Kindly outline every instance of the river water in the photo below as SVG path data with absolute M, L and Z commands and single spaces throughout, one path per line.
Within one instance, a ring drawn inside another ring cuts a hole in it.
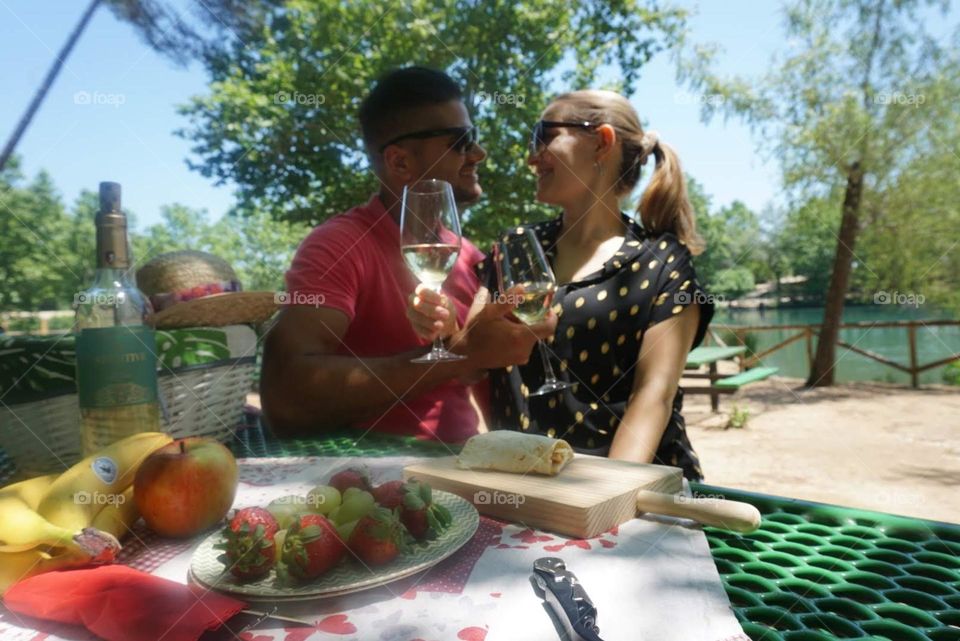
M 711 326 L 722 333 L 724 326 L 815 324 L 822 322 L 823 307 L 810 308 L 774 308 L 765 311 L 718 309 Z M 841 330 L 841 340 L 904 365 L 909 365 L 909 348 L 906 328 L 865 328 Z M 848 350 L 837 345 L 837 381 L 882 381 L 909 384 L 910 378 L 908 374 Z M 957 319 L 954 315 L 929 309 L 923 306 L 868 305 L 864 306 L 847 306 L 844 311 L 844 322 L 946 319 Z M 917 354 L 920 365 L 935 361 L 960 352 L 960 326 L 920 327 L 917 331 Z M 780 367 L 779 375 L 805 379 L 809 369 L 805 341 L 802 339 L 765 357 L 762 364 Z M 799 330 L 767 330 L 756 332 L 758 352 L 795 334 Z M 944 367 L 920 373 L 920 383 L 943 383 L 942 374 Z

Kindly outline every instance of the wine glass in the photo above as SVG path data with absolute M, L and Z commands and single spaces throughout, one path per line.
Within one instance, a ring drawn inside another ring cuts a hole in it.
M 431 179 L 419 181 L 404 187 L 402 199 L 401 220 L 401 251 L 407 265 L 424 285 L 440 294 L 443 283 L 457 261 L 461 247 L 461 233 L 459 219 L 451 185 L 446 181 Z M 446 351 L 439 336 L 434 342 L 430 352 L 411 361 L 421 363 L 460 360 L 466 357 Z
M 517 231 L 506 236 L 496 245 L 495 265 L 497 269 L 498 283 L 501 295 L 510 288 L 520 284 L 523 288 L 520 302 L 512 313 L 527 325 L 534 324 L 544 319 L 548 314 L 556 288 L 556 281 L 539 241 L 531 228 L 518 228 Z M 545 378 L 544 383 L 537 389 L 529 393 L 532 397 L 565 389 L 572 386 L 568 383 L 557 380 L 550 362 L 548 351 L 543 341 L 539 340 L 538 345 L 543 363 Z

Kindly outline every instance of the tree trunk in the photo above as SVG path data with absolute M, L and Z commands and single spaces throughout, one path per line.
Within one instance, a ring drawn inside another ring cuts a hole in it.
M 0 155 L 0 170 L 2 170 L 13 153 L 17 144 L 37 111 L 57 76 L 66 59 L 89 22 L 94 12 L 99 5 L 101 0 L 92 0 L 74 30 L 70 35 L 55 60 L 34 97 L 5 146 Z
M 848 288 L 853 256 L 853 250 L 858 230 L 858 223 L 863 185 L 863 171 L 859 162 L 853 162 L 848 171 L 848 178 L 843 205 L 841 225 L 835 257 L 816 354 L 806 383 L 806 387 L 831 386 L 834 382 L 835 349 L 841 323 L 845 298 Z

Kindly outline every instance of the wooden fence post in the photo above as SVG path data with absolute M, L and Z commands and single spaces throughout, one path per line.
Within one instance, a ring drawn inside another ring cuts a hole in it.
M 917 360 L 916 339 L 916 325 L 911 321 L 908 327 L 909 353 L 910 361 L 910 366 L 911 384 L 913 388 L 919 388 L 918 375 L 919 373 Z

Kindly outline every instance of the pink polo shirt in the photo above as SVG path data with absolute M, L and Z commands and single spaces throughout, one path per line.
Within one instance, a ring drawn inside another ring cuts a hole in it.
M 299 247 L 285 279 L 292 304 L 311 304 L 315 301 L 346 314 L 350 323 L 338 353 L 363 357 L 391 356 L 428 344 L 417 337 L 406 316 L 407 299 L 419 282 L 406 266 L 400 251 L 400 228 L 375 194 L 369 201 L 329 220 L 312 230 Z M 477 432 L 478 418 L 469 400 L 468 387 L 455 381 L 449 381 L 417 397 L 398 401 L 385 415 L 356 427 L 450 442 L 461 442 Z M 454 302 L 461 326 L 480 284 L 472 268 L 484 255 L 464 238 L 458 260 L 442 289 Z

